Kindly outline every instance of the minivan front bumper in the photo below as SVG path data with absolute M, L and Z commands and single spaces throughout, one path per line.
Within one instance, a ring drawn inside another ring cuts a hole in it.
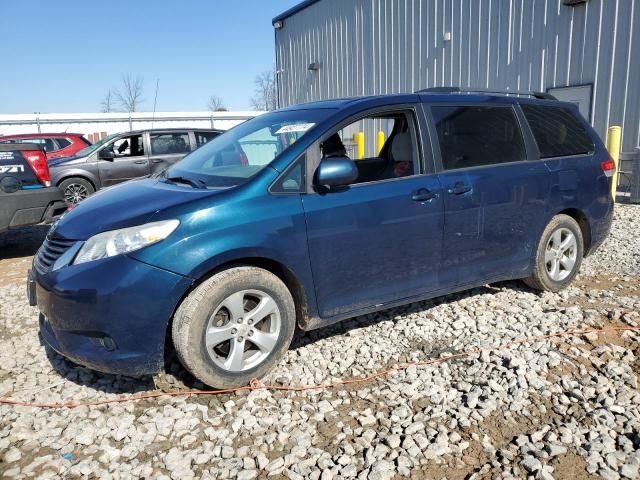
M 41 336 L 48 345 L 60 354 L 79 364 L 104 372 L 128 375 L 156 374 L 163 368 L 165 337 L 168 324 L 179 301 L 192 283 L 191 279 L 135 260 L 125 255 L 118 256 L 63 268 L 45 274 L 33 269 L 36 300 L 40 313 L 39 323 Z

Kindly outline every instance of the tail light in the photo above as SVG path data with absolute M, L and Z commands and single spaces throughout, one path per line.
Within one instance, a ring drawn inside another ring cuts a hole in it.
M 51 185 L 49 168 L 46 155 L 43 151 L 37 150 L 26 150 L 21 153 L 34 172 L 39 181 L 46 187 L 50 187 Z
M 609 159 L 601 163 L 601 167 L 603 171 L 607 177 L 611 177 L 614 175 L 616 168 L 615 162 L 611 159 Z

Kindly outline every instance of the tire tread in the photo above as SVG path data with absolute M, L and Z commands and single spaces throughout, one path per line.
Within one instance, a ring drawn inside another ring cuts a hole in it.
M 582 234 L 580 227 L 576 221 L 570 216 L 564 214 L 560 214 L 553 217 L 544 229 L 537 246 L 534 267 L 531 276 L 522 279 L 526 285 L 535 290 L 556 292 L 566 287 L 574 279 L 578 272 L 580 267 L 584 249 Z M 561 282 L 555 282 L 549 278 L 544 261 L 544 252 L 550 233 L 562 226 L 569 227 L 573 230 L 576 237 L 578 248 L 576 264 L 573 273 Z

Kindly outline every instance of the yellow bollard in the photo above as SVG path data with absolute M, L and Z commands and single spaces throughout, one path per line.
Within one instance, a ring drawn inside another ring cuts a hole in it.
M 379 155 L 384 145 L 385 141 L 385 136 L 383 131 L 378 131 L 377 134 L 377 155 Z
M 364 158 L 364 133 L 362 132 L 355 132 L 353 135 L 353 140 L 356 145 L 356 160 L 360 160 Z
M 619 156 L 621 147 L 621 126 L 612 126 L 608 128 L 607 141 L 607 149 L 615 165 L 615 171 L 612 180 L 612 195 L 615 202 L 616 197 L 618 177 Z

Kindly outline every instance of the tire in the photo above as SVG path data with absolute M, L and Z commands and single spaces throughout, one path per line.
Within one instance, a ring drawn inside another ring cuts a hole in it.
M 291 342 L 295 330 L 296 318 L 294 302 L 291 294 L 284 283 L 276 275 L 256 267 L 244 266 L 229 269 L 216 274 L 195 288 L 179 305 L 173 320 L 172 337 L 178 359 L 191 374 L 203 383 L 215 388 L 228 388 L 246 385 L 254 378 L 261 378 L 284 356 Z
M 68 205 L 77 204 L 95 192 L 95 188 L 88 180 L 78 177 L 64 179 L 57 187 L 62 191 L 65 201 Z
M 537 248 L 534 269 L 531 276 L 523 280 L 530 287 L 537 290 L 556 292 L 568 286 L 578 273 L 583 256 L 584 246 L 582 232 L 577 222 L 572 218 L 563 213 L 552 218 L 542 234 Z M 571 234 L 575 241 L 571 243 Z

